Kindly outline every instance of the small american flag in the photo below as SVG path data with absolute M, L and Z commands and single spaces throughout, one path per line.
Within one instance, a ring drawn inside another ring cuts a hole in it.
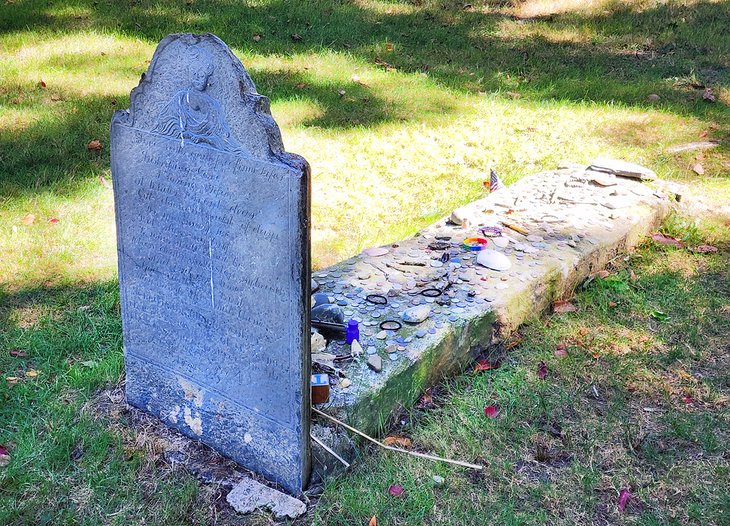
M 489 187 L 490 193 L 499 190 L 506 188 L 494 169 L 490 169 L 490 185 Z

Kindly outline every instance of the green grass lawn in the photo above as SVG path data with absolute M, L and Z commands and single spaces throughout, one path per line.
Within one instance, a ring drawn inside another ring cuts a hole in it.
M 123 379 L 108 132 L 112 111 L 125 107 L 159 40 L 170 32 L 213 32 L 227 42 L 249 70 L 261 93 L 268 96 L 288 149 L 306 156 L 313 170 L 313 262 L 320 268 L 374 245 L 401 239 L 478 195 L 489 166 L 495 166 L 508 183 L 565 159 L 584 163 L 601 154 L 643 163 L 664 178 L 687 183 L 719 206 L 730 199 L 730 7 L 726 1 L 666 1 L 497 0 L 493 2 L 337 0 L 165 0 L 0 0 L 0 444 L 9 447 L 11 463 L 0 468 L 0 524 L 170 524 L 241 523 L 221 505 L 221 493 L 151 455 L 131 429 L 112 425 L 82 409 L 98 390 Z M 497 371 L 463 376 L 439 390 L 439 409 L 408 416 L 404 430 L 419 449 L 486 463 L 485 473 L 475 474 L 376 453 L 351 473 L 329 483 L 315 519 L 326 524 L 364 524 L 376 514 L 381 524 L 557 523 L 728 524 L 728 468 L 728 229 L 724 225 L 689 227 L 674 220 L 667 228 L 718 245 L 721 253 L 706 255 L 647 247 L 608 279 L 595 282 L 579 295 L 580 313 L 531 324 Z M 708 139 L 720 140 L 720 147 L 670 154 L 668 146 Z M 616 510 L 617 492 L 626 486 L 634 497 L 622 514 Z M 500 418 L 486 421 L 481 410 L 489 400 L 501 404 Z M 398 483 L 407 490 L 400 500 L 387 495 L 387 486 Z M 552 354 L 559 340 L 566 343 L 569 357 L 558 359 Z M 537 362 L 546 361 L 549 373 L 544 382 L 536 378 Z M 447 478 L 444 488 L 434 488 L 429 481 L 436 472 Z M 257 515 L 243 522 L 268 524 L 267 516 Z M 86 149 L 92 139 L 103 143 L 101 152 Z M 698 162 L 705 170 L 701 177 L 691 170 Z M 640 277 L 637 282 L 627 278 L 629 267 Z M 708 88 L 716 102 L 702 99 Z

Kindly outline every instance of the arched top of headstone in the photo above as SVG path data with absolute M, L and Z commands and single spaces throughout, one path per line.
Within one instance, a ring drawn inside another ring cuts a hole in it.
M 114 117 L 115 123 L 154 133 L 180 142 L 181 146 L 192 144 L 260 160 L 282 162 L 289 165 L 301 167 L 304 159 L 285 153 L 279 129 L 270 112 L 268 98 L 258 94 L 251 78 L 242 64 L 225 43 L 213 34 L 203 34 L 172 34 L 163 39 L 157 47 L 147 72 L 143 74 L 139 84 L 132 92 L 129 110 L 116 111 Z

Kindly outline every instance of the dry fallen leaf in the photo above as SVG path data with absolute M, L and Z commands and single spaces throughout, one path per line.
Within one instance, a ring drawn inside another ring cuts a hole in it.
M 262 39 L 262 35 L 258 34 L 254 34 L 252 38 L 254 42 L 258 42 Z
M 376 516 L 373 516 L 370 520 L 368 524 L 368 526 L 377 526 L 377 521 Z
M 44 80 L 41 79 L 38 84 L 41 88 L 46 88 L 46 84 Z
M 22 358 L 27 356 L 27 354 L 25 351 L 18 349 L 13 349 L 9 351 L 10 356 Z
M 51 218 L 47 221 L 52 224 L 56 224 L 60 222 L 61 221 L 57 218 Z
M 31 377 L 37 377 L 39 373 L 35 370 L 34 369 L 30 369 L 25 373 L 26 377 L 27 377 L 33 378 Z
M 401 436 L 396 436 L 392 435 L 387 437 L 383 440 L 383 443 L 388 446 L 394 446 L 403 448 L 408 449 L 412 447 L 412 442 L 409 438 Z
M 703 100 L 707 101 L 708 102 L 716 102 L 716 97 L 713 92 L 711 88 L 706 88 L 703 93 L 703 97 L 702 95 Z
M 625 488 L 620 489 L 618 504 L 619 511 L 623 512 L 628 504 L 632 496 L 629 490 Z
M 568 356 L 568 355 L 565 344 L 560 342 L 557 346 L 555 352 L 554 350 L 554 355 L 557 357 L 563 358 Z
M 104 188 L 109 188 L 110 186 L 109 182 L 106 179 L 103 175 L 99 175 L 99 180 L 102 186 L 106 187 Z
M 8 384 L 13 385 L 18 383 L 20 379 L 21 378 L 13 376 L 10 376 L 6 377 L 6 382 L 7 380 Z
M 553 313 L 564 313 L 575 312 L 579 309 L 577 307 L 568 301 L 561 300 L 553 302 Z
M 633 270 L 630 270 L 630 274 L 629 276 L 631 281 L 635 281 L 634 282 L 638 280 L 638 277 Z
M 654 241 L 661 244 L 670 246 L 674 246 L 678 248 L 683 248 L 684 244 L 679 240 L 675 237 L 659 233 L 655 233 L 650 236 Z
M 489 405 L 484 408 L 485 417 L 486 416 L 493 419 L 497 417 L 498 416 L 500 412 L 500 408 L 496 405 Z
M 701 163 L 697 163 L 693 165 L 692 169 L 696 174 L 700 175 L 704 175 L 705 171 Z
M 87 145 L 87 149 L 91 151 L 101 151 L 103 147 L 102 143 L 98 140 L 94 140 L 90 141 Z
M 388 493 L 392 496 L 397 497 L 401 497 L 405 494 L 404 489 L 401 485 L 397 484 L 396 484 L 389 486 Z
M 714 246 L 708 245 L 698 245 L 694 250 L 695 252 L 702 253 L 714 253 L 718 252 L 718 248 Z
M 489 361 L 485 359 L 480 359 L 475 366 L 475 368 L 474 372 L 482 372 L 494 369 L 494 364 L 493 364 Z
M 548 371 L 548 369 L 544 361 L 542 361 L 539 363 L 537 375 L 539 379 L 543 380 L 547 377 Z
M 385 50 L 388 52 L 393 52 L 394 50 L 394 44 L 392 43 L 386 43 L 385 46 Z
M 26 225 L 30 225 L 34 223 L 36 218 L 34 214 L 30 213 L 25 216 L 21 219 L 22 224 Z
M 519 99 L 521 98 L 521 94 L 516 92 L 506 92 L 506 95 L 513 99 Z
M 429 408 L 434 407 L 434 404 L 432 396 L 432 391 L 429 387 L 424 393 L 416 405 L 416 408 L 421 409 L 425 409 Z

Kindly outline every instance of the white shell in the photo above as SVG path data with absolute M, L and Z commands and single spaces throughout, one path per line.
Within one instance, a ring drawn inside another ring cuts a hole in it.
M 480 251 L 477 257 L 477 263 L 493 270 L 501 271 L 505 271 L 511 268 L 511 261 L 503 254 L 491 249 L 486 249 L 481 251 Z

